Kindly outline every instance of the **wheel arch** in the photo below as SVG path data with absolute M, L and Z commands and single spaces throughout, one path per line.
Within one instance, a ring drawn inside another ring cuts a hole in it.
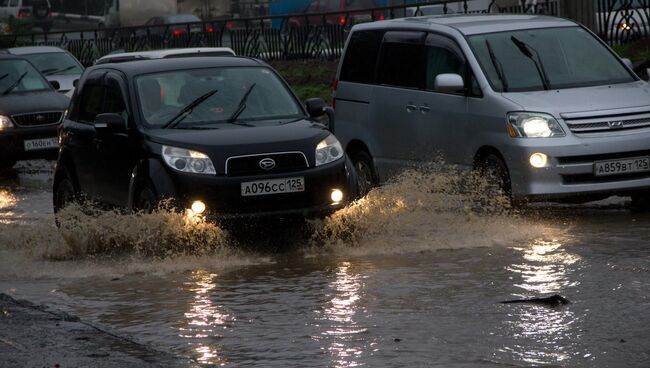
M 127 206 L 128 210 L 132 210 L 136 197 L 137 193 L 143 184 L 151 185 L 152 189 L 158 198 L 176 198 L 176 191 L 174 183 L 171 177 L 161 162 L 154 158 L 148 158 L 140 161 L 133 169 L 129 185 L 128 201 Z
M 483 159 L 491 154 L 495 155 L 501 159 L 509 172 L 508 166 L 504 157 L 498 149 L 492 146 L 485 145 L 479 148 L 474 156 L 473 163 L 473 169 L 478 169 Z
M 365 151 L 372 158 L 374 157 L 373 156 L 370 150 L 366 144 L 361 140 L 357 139 L 352 139 L 348 144 L 346 148 L 346 153 L 351 157 L 360 152 Z

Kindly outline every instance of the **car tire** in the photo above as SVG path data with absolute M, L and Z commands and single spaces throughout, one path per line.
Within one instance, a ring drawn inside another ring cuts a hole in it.
M 365 196 L 378 183 L 377 176 L 373 161 L 370 155 L 364 151 L 360 151 L 351 157 L 353 164 L 357 174 L 357 181 L 358 193 L 360 197 Z
M 496 154 L 489 154 L 482 158 L 479 164 L 479 169 L 482 176 L 485 177 L 488 182 L 488 189 L 491 195 L 502 195 L 511 198 L 511 182 L 507 166 L 503 160 Z
M 74 188 L 72 181 L 66 176 L 57 181 L 53 189 L 54 196 L 53 201 L 53 209 L 55 214 L 59 213 L 63 209 L 68 205 L 76 201 L 78 197 L 77 193 Z
M 13 159 L 2 159 L 4 160 L 0 160 L 0 170 L 7 170 L 13 168 L 14 165 L 16 164 L 17 160 Z
M 632 194 L 631 198 L 631 202 L 630 209 L 634 212 L 650 212 L 650 191 L 637 192 L 639 193 Z
M 157 206 L 159 201 L 157 196 L 151 186 L 147 184 L 142 186 L 137 192 L 133 202 L 134 204 L 133 208 L 135 212 L 151 213 L 155 210 Z

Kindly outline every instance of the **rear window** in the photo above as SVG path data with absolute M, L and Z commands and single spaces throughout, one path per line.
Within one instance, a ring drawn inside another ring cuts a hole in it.
M 352 34 L 349 42 L 343 62 L 339 79 L 343 81 L 361 83 L 373 83 L 374 79 L 376 64 L 383 35 L 381 31 L 357 31 Z

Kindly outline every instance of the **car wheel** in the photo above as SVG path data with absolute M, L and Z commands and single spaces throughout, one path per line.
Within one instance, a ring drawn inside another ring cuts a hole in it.
M 359 196 L 365 196 L 373 187 L 377 185 L 377 177 L 372 158 L 366 151 L 362 151 L 353 155 L 352 159 L 357 175 L 357 183 Z
M 17 161 L 13 159 L 2 159 L 4 160 L 0 160 L 0 170 L 5 170 L 13 168 Z
M 77 194 L 71 181 L 68 177 L 64 177 L 56 182 L 55 186 L 53 190 L 54 194 L 53 207 L 54 205 L 54 213 L 57 214 L 68 205 L 74 202 L 77 198 Z
M 479 168 L 481 174 L 486 178 L 490 195 L 498 195 L 510 197 L 511 195 L 511 183 L 507 167 L 504 161 L 498 156 L 494 154 L 489 154 L 480 161 Z
M 650 191 L 644 191 L 642 192 L 636 193 L 631 196 L 632 201 L 630 207 L 632 211 L 637 212 L 650 212 Z
M 155 209 L 158 204 L 158 199 L 154 191 L 149 185 L 145 185 L 138 191 L 134 203 L 134 210 L 137 212 L 152 213 Z

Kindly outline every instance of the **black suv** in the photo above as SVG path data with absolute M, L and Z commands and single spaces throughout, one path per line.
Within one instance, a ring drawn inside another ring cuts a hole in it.
M 53 87 L 26 59 L 6 54 L 0 54 L 0 168 L 11 168 L 19 159 L 44 158 L 55 158 L 58 147 L 57 137 L 57 128 L 69 104 L 69 99 L 56 91 Z
M 97 202 L 138 211 L 151 211 L 160 200 L 168 198 L 191 214 L 220 218 L 245 216 L 299 214 L 305 216 L 322 216 L 342 207 L 357 195 L 356 173 L 337 139 L 318 119 L 333 122 L 333 115 L 321 99 L 308 100 L 306 109 L 272 68 L 259 60 L 236 57 L 196 57 L 103 64 L 88 68 L 80 81 L 60 133 L 61 146 L 54 181 L 53 200 L 55 213 L 82 194 Z

